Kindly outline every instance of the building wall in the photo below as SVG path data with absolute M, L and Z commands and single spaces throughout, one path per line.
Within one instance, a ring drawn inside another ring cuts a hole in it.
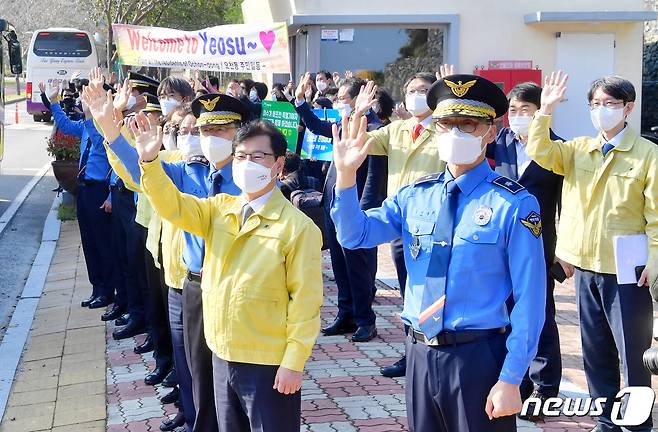
M 444 0 L 440 1 L 408 0 L 402 3 L 398 0 L 379 0 L 373 9 L 373 2 L 346 0 L 335 0 L 328 2 L 313 0 L 244 0 L 243 7 L 245 22 L 268 20 L 285 21 L 292 15 L 358 15 L 459 14 L 459 47 L 457 69 L 462 72 L 471 72 L 477 66 L 486 65 L 489 60 L 509 59 L 518 60 L 530 59 L 545 72 L 555 69 L 556 51 L 556 32 L 589 32 L 614 33 L 616 42 L 615 55 L 615 72 L 631 80 L 640 92 L 642 79 L 642 57 L 643 23 L 558 23 L 525 25 L 524 15 L 538 11 L 636 11 L 645 10 L 645 0 L 532 0 L 508 0 L 497 2 L 489 0 Z M 633 114 L 630 120 L 635 127 L 639 128 L 640 113 L 638 108 Z

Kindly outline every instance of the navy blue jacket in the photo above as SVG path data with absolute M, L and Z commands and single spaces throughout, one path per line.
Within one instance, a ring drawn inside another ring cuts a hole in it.
M 558 207 L 560 203 L 563 177 L 541 167 L 535 161 L 531 161 L 521 177 L 518 176 L 517 167 L 516 145 L 517 141 L 516 134 L 509 128 L 503 128 L 498 133 L 495 141 L 487 146 L 486 157 L 495 161 L 495 172 L 515 180 L 525 187 L 537 200 L 539 204 L 542 222 L 545 258 L 548 265 L 552 264 L 554 259 L 556 242 L 556 231 L 555 220 Z M 550 130 L 551 140 L 563 140 Z
M 387 169 L 387 159 L 383 156 L 368 156 L 364 162 L 357 171 L 357 188 L 360 205 L 362 210 L 379 207 L 386 197 Z M 307 129 L 317 135 L 332 138 L 332 122 L 321 120 L 313 113 L 307 102 L 295 108 Z M 329 214 L 336 180 L 336 171 L 333 161 L 327 173 L 323 191 L 323 204 L 325 209 Z M 368 130 L 374 130 L 381 127 L 381 123 L 375 114 L 369 111 L 366 116 L 368 123 Z M 339 135 L 341 132 L 341 128 L 339 123 Z

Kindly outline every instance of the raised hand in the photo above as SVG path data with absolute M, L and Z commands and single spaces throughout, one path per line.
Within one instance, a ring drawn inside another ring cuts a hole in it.
M 120 130 L 114 118 L 114 115 L 111 90 L 105 91 L 101 83 L 96 81 L 83 88 L 82 100 L 101 129 L 105 138 L 108 142 L 112 142 L 120 135 Z
M 360 117 L 364 115 L 377 101 L 376 96 L 377 89 L 377 85 L 372 81 L 368 81 L 366 85 L 361 87 L 360 91 L 355 102 L 355 116 Z
M 351 125 L 348 117 L 344 117 L 342 121 L 342 137 L 339 137 L 338 128 L 336 124 L 332 125 L 334 162 L 337 172 L 337 178 L 336 187 L 339 189 L 345 189 L 353 186 L 356 182 L 356 172 L 368 155 L 373 139 L 366 140 L 367 119 L 363 117 L 352 116 Z
M 60 80 L 54 79 L 49 82 L 48 90 L 46 92 L 46 86 L 42 83 L 39 84 L 39 88 L 42 93 L 45 93 L 48 99 L 52 103 L 58 103 L 58 97 L 60 93 L 61 89 L 60 84 Z
M 98 84 L 103 85 L 105 81 L 105 79 L 101 71 L 100 67 L 94 67 L 90 72 L 89 78 L 89 82 L 90 84 L 94 83 Z
M 161 148 L 163 135 L 162 128 L 161 126 L 154 127 L 144 113 L 140 112 L 135 117 L 135 121 L 130 124 L 130 128 L 135 138 L 135 146 L 140 157 L 140 160 L 144 162 L 150 162 L 156 158 Z
M 455 68 L 453 64 L 441 64 L 438 72 L 436 72 L 436 76 L 437 80 L 443 79 L 447 76 L 454 75 L 455 73 Z
M 305 94 L 307 89 L 310 84 L 311 74 L 308 72 L 303 75 L 303 76 L 300 80 L 300 81 L 295 92 L 295 95 L 296 99 L 300 101 L 305 100 Z
M 405 106 L 404 103 L 399 103 L 395 106 L 394 111 L 395 114 L 399 119 L 404 120 L 408 119 L 412 117 L 413 117 L 412 114 L 407 111 Z
M 114 71 L 110 73 L 108 83 L 111 85 L 113 85 L 117 83 L 118 82 L 117 80 L 116 71 L 115 73 Z
M 563 98 L 567 88 L 566 83 L 569 76 L 560 70 L 556 72 L 552 72 L 549 76 L 545 76 L 544 85 L 541 95 L 541 106 L 539 112 L 545 115 L 550 115 L 554 112 L 555 107 Z
M 125 79 L 121 86 L 118 90 L 113 102 L 114 109 L 119 112 L 121 112 L 126 108 L 130 94 L 132 90 L 128 79 Z

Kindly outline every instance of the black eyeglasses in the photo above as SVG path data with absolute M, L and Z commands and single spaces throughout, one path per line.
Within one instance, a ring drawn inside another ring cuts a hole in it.
M 250 153 L 242 152 L 238 152 L 234 153 L 234 158 L 238 160 L 238 161 L 242 161 L 246 160 L 250 157 L 252 162 L 259 162 L 264 160 L 268 156 L 274 156 L 274 153 L 271 153 L 259 151 L 257 151 Z

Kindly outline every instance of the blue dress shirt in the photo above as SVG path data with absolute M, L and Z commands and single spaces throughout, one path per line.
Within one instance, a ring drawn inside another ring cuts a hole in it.
M 91 146 L 86 166 L 84 180 L 104 181 L 108 179 L 111 168 L 107 159 L 107 155 L 103 143 L 104 139 L 96 129 L 92 120 L 78 120 L 74 121 L 69 119 L 62 109 L 59 102 L 51 103 L 51 110 L 55 124 L 59 130 L 66 134 L 75 136 L 81 139 L 80 147 L 80 161 L 82 164 L 82 156 L 86 150 L 87 146 Z M 80 165 L 80 169 L 84 168 Z
M 446 301 L 444 313 L 444 330 L 451 331 L 500 328 L 512 323 L 512 329 L 507 341 L 508 352 L 499 379 L 519 385 L 535 353 L 544 321 L 546 294 L 545 286 L 546 274 L 540 230 L 538 230 L 539 207 L 536 199 L 518 184 L 493 172 L 486 161 L 455 179 L 460 191 L 455 219 L 453 244 L 446 285 Z M 336 191 L 331 214 L 335 224 L 339 242 L 346 248 L 369 248 L 402 237 L 404 248 L 404 256 L 408 274 L 402 320 L 417 330 L 423 292 L 433 244 L 433 234 L 445 179 L 453 179 L 448 169 L 444 173 L 426 176 L 401 189 L 394 195 L 386 199 L 381 207 L 364 211 L 360 210 L 355 187 Z M 516 304 L 509 317 L 505 303 L 511 293 Z
M 220 191 L 231 195 L 239 195 L 242 191 L 233 183 L 232 172 L 232 163 L 228 164 L 219 170 L 211 170 L 207 164 L 193 161 L 181 161 L 170 163 L 162 161 L 162 165 L 165 172 L 180 191 L 201 198 L 209 197 L 213 172 L 218 172 L 222 175 Z M 124 137 L 121 135 L 109 146 L 129 172 L 136 184 L 140 184 L 139 156 L 135 148 L 130 145 Z M 203 266 L 205 244 L 203 239 L 184 231 L 185 245 L 183 252 L 183 260 L 188 270 L 195 273 L 199 273 Z

